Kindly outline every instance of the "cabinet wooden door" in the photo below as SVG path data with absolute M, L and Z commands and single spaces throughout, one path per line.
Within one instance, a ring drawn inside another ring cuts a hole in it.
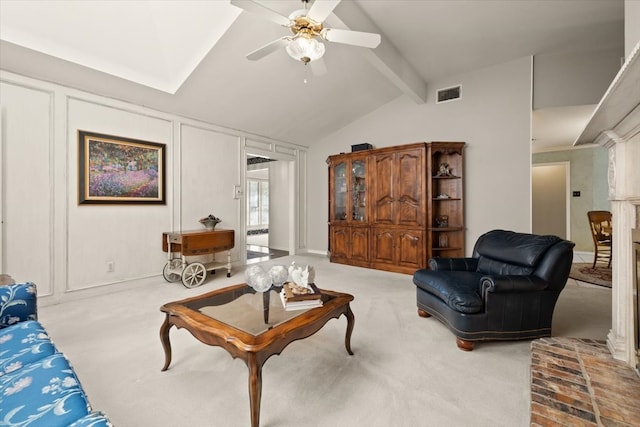
M 365 226 L 361 227 L 355 226 L 331 226 L 331 242 L 330 251 L 331 261 L 342 262 L 363 266 L 368 266 L 370 255 L 369 240 L 370 228 Z
M 390 229 L 374 227 L 372 230 L 372 263 L 378 264 L 378 267 L 381 264 L 395 265 L 395 250 L 394 252 L 395 241 L 394 230 Z
M 358 153 L 330 157 L 328 161 L 329 165 L 329 189 L 330 193 L 329 220 L 332 223 L 340 222 L 346 224 L 361 224 L 368 221 L 367 202 L 368 185 L 367 180 L 367 155 Z
M 425 204 L 426 190 L 423 185 L 425 172 L 423 149 L 415 149 L 396 153 L 396 181 L 394 186 L 393 197 L 396 204 L 394 224 L 405 226 L 419 227 L 424 226 L 426 211 Z
M 349 250 L 350 236 L 349 227 L 344 227 L 336 226 L 331 228 L 331 241 L 330 252 L 331 258 L 349 258 Z
M 348 162 L 346 158 L 337 158 L 329 161 L 329 189 L 330 193 L 329 220 L 332 221 L 347 221 L 347 216 L 348 208 L 347 204 L 348 200 L 347 196 L 348 170 Z
M 420 230 L 400 230 L 397 233 L 396 243 L 397 265 L 411 269 L 425 268 L 426 265 L 425 252 L 424 232 Z
M 375 183 L 372 190 L 373 205 L 372 220 L 375 224 L 401 225 L 405 226 L 418 227 L 424 226 L 426 213 L 425 202 L 426 189 L 424 187 L 425 166 L 424 162 L 423 147 L 379 154 L 374 155 L 372 163 L 375 173 Z
M 402 271 L 409 272 L 426 266 L 424 232 L 421 230 L 380 228 L 376 227 L 372 229 L 372 263 L 393 265 L 406 268 Z
M 372 190 L 372 222 L 378 224 L 393 224 L 395 215 L 394 206 L 395 208 L 393 191 L 394 181 L 394 175 L 396 167 L 395 160 L 395 154 L 391 152 L 378 154 L 373 156 L 372 167 L 375 172 L 375 181 Z

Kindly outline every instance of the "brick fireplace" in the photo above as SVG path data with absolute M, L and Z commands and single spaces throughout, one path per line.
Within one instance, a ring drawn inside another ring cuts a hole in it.
M 628 364 L 637 371 L 640 366 L 638 347 L 639 328 L 638 321 L 637 257 L 634 242 L 633 230 L 640 228 L 640 149 L 640 41 L 629 54 L 625 63 L 600 102 L 585 129 L 576 141 L 575 145 L 596 143 L 608 149 L 608 186 L 613 220 L 612 299 L 612 326 L 607 338 L 607 346 L 613 357 Z

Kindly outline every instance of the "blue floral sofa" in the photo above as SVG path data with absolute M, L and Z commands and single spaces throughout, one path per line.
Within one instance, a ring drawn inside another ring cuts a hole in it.
M 31 283 L 0 285 L 0 426 L 25 427 L 41 426 L 46 427 L 66 426 L 71 427 L 113 427 L 105 415 L 92 409 L 76 375 L 68 360 L 56 347 L 41 324 L 37 320 L 37 294 L 35 284 Z

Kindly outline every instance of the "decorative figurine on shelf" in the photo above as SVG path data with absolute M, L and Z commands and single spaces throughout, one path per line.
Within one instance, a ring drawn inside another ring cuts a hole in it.
M 448 176 L 452 176 L 451 173 L 451 171 L 448 163 L 443 162 L 443 163 L 440 164 L 438 174 L 437 172 L 437 176 L 442 177 Z
M 448 227 L 449 223 L 448 222 L 448 215 L 438 215 L 440 216 L 436 216 L 435 219 L 437 227 L 443 227 L 441 228 Z
M 199 220 L 199 222 L 205 226 L 208 230 L 214 230 L 216 225 L 222 221 L 221 219 L 210 214 L 210 215 L 206 217 Z
M 449 195 L 445 194 L 440 194 L 435 198 L 440 199 L 449 199 L 450 197 Z

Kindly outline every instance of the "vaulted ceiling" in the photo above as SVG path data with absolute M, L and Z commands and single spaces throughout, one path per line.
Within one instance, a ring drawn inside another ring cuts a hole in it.
M 328 42 L 324 61 L 329 73 L 318 77 L 280 50 L 258 61 L 248 61 L 244 55 L 288 33 L 287 29 L 257 15 L 243 11 L 225 1 L 99 1 L 20 1 L 0 0 L 0 65 L 2 69 L 228 127 L 301 144 L 326 135 L 404 94 L 421 103 L 434 92 L 428 85 L 435 80 L 527 56 L 623 47 L 624 0 L 440 0 L 343 0 L 326 22 L 332 27 L 381 33 L 382 45 L 372 50 Z M 285 16 L 303 6 L 299 0 L 265 1 L 260 3 Z M 549 120 L 562 123 L 560 109 L 545 120 L 538 118 L 539 132 L 551 131 L 542 126 Z M 555 139 L 562 130 L 553 130 Z

